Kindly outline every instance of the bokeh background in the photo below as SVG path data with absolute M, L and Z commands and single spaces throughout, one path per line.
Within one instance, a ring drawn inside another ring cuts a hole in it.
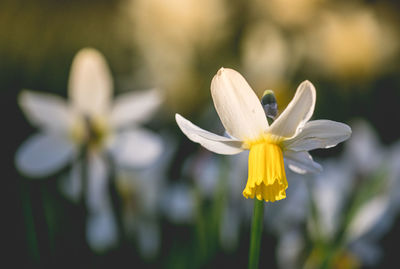
M 2 219 L 4 255 L 16 268 L 78 267 L 91 268 L 215 268 L 220 267 L 245 268 L 247 263 L 252 202 L 241 195 L 246 180 L 247 164 L 245 153 L 234 157 L 213 154 L 188 140 L 176 126 L 174 114 L 179 113 L 205 129 L 222 134 L 223 129 L 213 106 L 209 89 L 211 80 L 220 67 L 230 67 L 242 73 L 259 97 L 265 89 L 274 89 L 281 112 L 287 104 L 301 81 L 308 79 L 317 87 L 317 102 L 313 119 L 328 119 L 344 122 L 352 127 L 353 135 L 350 140 L 331 149 L 313 151 L 312 156 L 326 168 L 320 175 L 296 175 L 288 172 L 289 187 L 287 199 L 266 206 L 260 268 L 394 268 L 399 265 L 396 247 L 400 235 L 399 198 L 396 188 L 400 182 L 400 108 L 400 4 L 396 1 L 270 0 L 233 0 L 122 0 L 116 1 L 96 0 L 1 0 L 0 5 L 0 97 L 2 105 L 2 171 L 4 185 L 2 195 L 5 212 Z M 114 216 L 122 224 L 118 244 L 93 246 L 86 241 L 86 216 L 81 204 L 72 202 L 62 194 L 58 185 L 70 167 L 44 178 L 32 179 L 17 170 L 14 161 L 15 151 L 36 129 L 24 116 L 16 100 L 23 88 L 67 97 L 68 78 L 73 56 L 83 47 L 93 47 L 101 52 L 107 60 L 114 78 L 115 95 L 138 90 L 156 88 L 162 92 L 164 99 L 158 110 L 144 126 L 160 135 L 164 143 L 164 151 L 157 161 L 146 168 L 121 172 L 113 193 L 118 211 Z M 150 198 L 141 193 L 151 193 Z

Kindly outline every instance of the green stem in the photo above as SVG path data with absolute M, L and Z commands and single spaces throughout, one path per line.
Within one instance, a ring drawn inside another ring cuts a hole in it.
M 248 268 L 250 269 L 254 269 L 258 268 L 259 260 L 260 249 L 262 234 L 263 221 L 264 209 L 264 201 L 261 201 L 255 198 L 254 201 L 254 208 L 252 221 L 251 234 L 250 243 L 249 260 L 249 264 Z
M 35 265 L 39 265 L 41 263 L 41 259 L 38 239 L 37 228 L 35 226 L 35 222 L 34 218 L 32 205 L 31 200 L 31 195 L 29 191 L 29 187 L 27 183 L 22 181 L 23 180 L 18 180 L 20 189 L 23 209 L 25 228 L 26 235 L 27 239 L 28 250 L 31 257 Z

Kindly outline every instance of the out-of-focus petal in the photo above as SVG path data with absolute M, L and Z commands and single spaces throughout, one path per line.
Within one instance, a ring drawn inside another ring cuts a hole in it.
M 153 258 L 157 253 L 160 246 L 160 233 L 159 228 L 155 220 L 149 220 L 141 219 L 138 224 L 138 234 L 137 232 L 138 240 L 138 246 L 142 256 L 148 259 Z
M 186 173 L 190 173 L 193 177 L 197 187 L 202 196 L 207 199 L 212 199 L 215 195 L 218 189 L 218 185 L 220 181 L 222 159 L 215 155 L 208 152 L 204 154 L 200 154 L 196 155 L 196 158 L 189 158 L 190 165 L 183 165 L 189 169 Z M 244 162 L 246 165 L 242 170 L 245 174 L 247 171 L 247 158 Z M 231 182 L 234 178 L 228 177 Z M 245 176 L 240 178 L 242 182 Z M 235 167 L 236 170 L 241 168 Z M 241 191 L 240 188 L 237 193 Z
M 117 97 L 111 112 L 111 116 L 110 121 L 114 128 L 118 128 L 131 123 L 135 123 L 147 121 L 151 117 L 162 101 L 162 98 L 158 90 L 152 89 L 153 90 L 142 91 L 138 91 L 127 93 Z
M 86 231 L 86 238 L 89 245 L 93 250 L 100 253 L 117 245 L 118 241 L 118 230 L 115 218 L 112 211 L 110 207 L 102 209 L 104 210 L 94 213 L 89 213 L 87 218 Z
M 222 214 L 222 220 L 220 224 L 219 231 L 220 229 L 220 239 L 222 247 L 227 250 L 232 250 L 236 248 L 238 243 L 239 236 L 240 222 L 240 218 L 238 214 L 238 210 L 231 207 L 226 207 Z
M 373 128 L 367 121 L 358 119 L 351 124 L 353 131 L 351 139 L 346 143 L 345 152 L 345 158 L 346 158 L 353 163 L 354 169 L 356 169 L 361 173 L 366 175 L 372 173 L 378 169 L 379 169 L 383 159 L 385 158 L 384 154 L 384 149 L 379 140 L 378 136 L 376 132 Z
M 220 154 L 236 154 L 244 150 L 240 147 L 242 146 L 242 142 L 234 139 L 222 136 L 217 135 L 202 129 L 192 123 L 178 114 L 176 114 L 176 120 L 178 125 L 184 134 L 191 140 L 200 144 L 207 149 L 213 152 Z
M 272 203 L 267 209 L 267 213 L 269 217 L 267 220 L 267 224 L 271 227 L 268 228 L 275 233 L 284 235 L 295 227 L 299 227 L 300 224 L 305 222 L 308 215 L 310 194 L 309 189 L 304 178 L 289 169 L 285 172 L 290 186 L 287 190 L 287 197 L 283 203 Z
M 294 97 L 279 117 L 274 121 L 269 130 L 269 132 L 275 135 L 288 138 L 294 137 L 297 133 L 311 117 L 314 111 L 315 104 L 316 100 L 316 92 L 314 87 L 312 83 L 308 81 L 303 81 L 299 86 Z
M 108 166 L 105 159 L 101 155 L 91 153 L 88 157 L 87 168 L 86 166 L 87 174 L 87 178 L 82 180 L 87 180 L 87 202 L 88 210 L 94 214 L 95 213 L 102 211 L 110 206 L 111 202 L 110 199 L 108 186 L 109 182 L 109 173 Z
M 37 93 L 32 91 L 24 90 L 19 96 L 18 100 L 19 104 L 28 120 L 34 125 L 38 126 L 45 129 L 49 129 L 53 131 L 57 131 L 62 133 L 66 133 L 71 122 L 72 116 L 71 111 L 66 102 L 61 98 L 57 96 L 49 94 L 41 93 Z
M 62 193 L 69 199 L 74 202 L 79 202 L 80 199 L 82 194 L 82 166 L 80 161 L 75 161 L 72 165 L 71 169 L 68 174 L 68 175 L 63 178 L 60 182 L 60 188 Z
M 215 108 L 227 132 L 233 136 L 241 140 L 247 140 L 258 139 L 263 132 L 268 128 L 268 123 L 263 109 L 259 99 L 246 81 L 237 71 L 226 68 L 221 68 L 214 77 L 211 83 L 211 92 Z
M 63 167 L 77 152 L 77 148 L 72 142 L 61 136 L 50 133 L 40 133 L 33 136 L 23 143 L 17 151 L 16 153 L 15 160 L 17 168 L 24 174 L 34 177 L 42 177 L 50 175 Z
M 189 223 L 193 220 L 195 211 L 195 202 L 194 197 L 189 187 L 185 185 L 181 184 L 175 184 L 166 189 L 162 198 L 162 202 L 161 206 L 164 213 L 170 220 L 176 223 Z
M 129 129 L 118 134 L 117 133 L 111 146 L 111 152 L 117 164 L 124 167 L 128 168 L 137 167 L 143 167 L 151 164 L 159 157 L 162 152 L 163 148 L 163 144 L 159 136 L 149 131 L 142 129 L 134 128 L 136 129 Z
M 322 170 L 322 166 L 314 161 L 309 153 L 305 151 L 301 152 L 287 151 L 285 151 L 284 155 L 285 161 L 288 165 L 289 168 L 293 171 L 300 174 L 304 174 L 308 172 L 317 173 L 321 172 Z
M 94 49 L 90 48 L 86 48 L 79 51 L 75 57 L 72 64 L 69 80 L 69 96 L 71 99 L 73 106 L 83 113 L 90 115 L 106 113 L 109 108 L 113 86 L 113 82 L 110 71 L 104 58 L 101 53 Z
M 324 170 L 324 173 L 318 176 L 312 185 L 311 193 L 314 201 L 315 201 L 315 208 L 318 215 L 318 222 L 312 221 L 309 222 L 310 232 L 316 237 L 324 237 L 325 240 L 333 240 L 333 238 L 336 234 L 340 223 L 340 213 L 344 203 L 346 191 L 343 192 L 337 174 L 341 174 L 337 170 L 335 174 L 329 171 Z
M 388 207 L 389 203 L 388 197 L 384 196 L 379 196 L 371 200 L 361 207 L 350 223 L 347 229 L 346 234 L 346 238 L 349 242 L 353 241 L 358 238 L 367 233 L 381 219 Z
M 297 268 L 301 257 L 301 254 L 305 244 L 304 239 L 300 232 L 292 229 L 293 230 L 285 231 L 279 239 L 276 252 L 277 252 L 277 260 L 280 267 L 281 268 L 293 269 Z
M 304 127 L 297 136 L 291 139 L 287 140 L 283 142 L 284 147 L 293 151 L 308 151 L 319 148 L 327 148 L 335 146 L 339 143 L 349 138 L 351 134 L 351 129 L 348 125 L 338 122 L 327 120 L 314 120 L 306 123 Z

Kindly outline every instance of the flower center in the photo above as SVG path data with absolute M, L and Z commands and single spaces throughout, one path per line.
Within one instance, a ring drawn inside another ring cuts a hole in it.
M 108 134 L 109 134 L 109 130 L 105 120 L 99 117 L 83 117 L 85 118 L 80 118 L 75 121 L 70 131 L 70 137 L 73 141 L 79 145 L 87 145 L 91 149 L 98 149 L 102 147 Z
M 250 150 L 248 162 L 248 178 L 246 186 L 242 194 L 247 198 L 253 198 L 255 197 L 259 200 L 263 200 L 272 202 L 283 199 L 287 196 L 285 192 L 288 186 L 284 166 L 282 150 L 279 145 L 268 139 L 263 139 L 262 141 L 258 141 L 255 143 L 250 143 Z
M 108 133 L 108 131 L 106 123 L 102 118 L 98 118 L 92 117 L 94 118 L 87 119 L 88 140 L 88 144 L 90 148 L 100 148 L 103 144 Z

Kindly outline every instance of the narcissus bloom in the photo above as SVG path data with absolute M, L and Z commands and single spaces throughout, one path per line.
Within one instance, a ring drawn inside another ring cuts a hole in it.
M 176 113 L 176 120 L 181 130 L 189 139 L 200 144 L 209 150 L 219 154 L 236 154 L 249 149 L 248 170 L 248 179 L 243 194 L 246 198 L 253 198 L 273 202 L 285 198 L 288 185 L 284 165 L 284 160 L 292 170 L 298 173 L 318 172 L 323 169 L 318 163 L 314 162 L 308 151 L 318 148 L 325 148 L 332 147 L 350 137 L 351 133 L 350 127 L 345 124 L 328 120 L 321 120 L 309 121 L 313 113 L 316 99 L 316 92 L 314 86 L 308 81 L 304 81 L 298 88 L 294 97 L 287 107 L 269 127 L 266 115 L 260 101 L 247 82 L 236 70 L 221 68 L 214 77 L 211 84 L 211 92 L 215 108 L 229 137 L 216 135 L 200 128 Z
M 162 98 L 157 90 L 137 91 L 120 95 L 113 103 L 113 80 L 105 58 L 96 49 L 86 48 L 79 51 L 74 58 L 71 69 L 68 88 L 69 101 L 54 95 L 26 90 L 22 91 L 18 100 L 20 106 L 29 121 L 34 125 L 40 128 L 40 132 L 21 145 L 16 154 L 16 166 L 23 173 L 32 177 L 45 177 L 64 167 L 68 162 L 78 158 L 80 148 L 86 145 L 89 155 L 90 162 L 99 158 L 103 166 L 106 154 L 110 154 L 118 165 L 122 167 L 143 167 L 155 160 L 161 153 L 162 146 L 161 139 L 155 134 L 140 127 L 140 123 L 149 119 L 161 103 Z
M 118 168 L 144 167 L 155 161 L 162 152 L 163 144 L 161 138 L 152 132 L 140 127 L 140 123 L 149 119 L 160 105 L 162 98 L 157 90 L 153 90 L 127 93 L 117 97 L 113 103 L 113 80 L 105 58 L 96 49 L 86 48 L 79 51 L 74 58 L 71 69 L 68 88 L 69 102 L 55 95 L 41 93 L 25 90 L 21 93 L 18 100 L 21 108 L 30 122 L 40 128 L 39 132 L 23 143 L 16 153 L 16 166 L 22 173 L 31 177 L 46 177 L 58 171 L 69 163 L 73 163 L 71 172 L 62 189 L 71 199 L 76 200 L 80 198 L 83 190 L 86 191 L 86 201 L 89 212 L 87 235 L 90 246 L 97 249 L 102 248 L 116 237 L 116 224 L 112 221 L 113 216 L 110 197 L 108 195 L 108 184 L 110 176 L 109 157 Z M 87 152 L 87 178 L 82 178 L 82 165 L 80 153 L 84 147 Z

